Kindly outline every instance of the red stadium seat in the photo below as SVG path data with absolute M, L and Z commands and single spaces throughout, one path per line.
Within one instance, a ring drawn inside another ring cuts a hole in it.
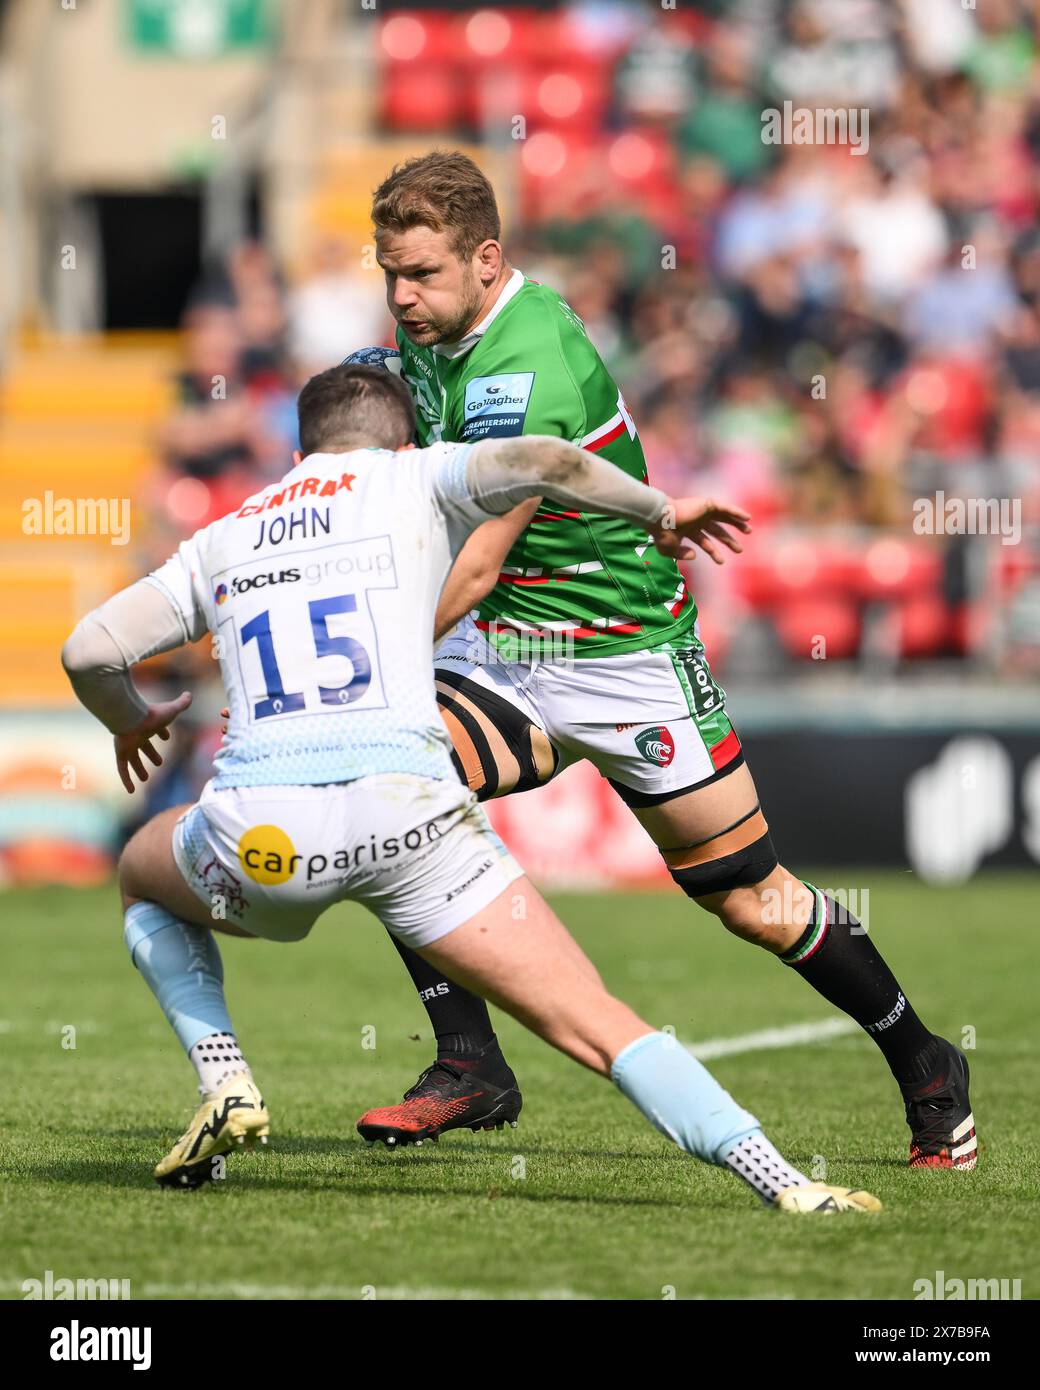
M 458 58 L 452 16 L 434 12 L 402 12 L 386 18 L 379 29 L 379 51 L 383 63 L 388 66 L 414 63 L 450 65 Z
M 520 148 L 520 188 L 524 217 L 531 219 L 580 215 L 604 203 L 604 181 L 602 151 L 599 142 L 586 136 L 564 131 L 542 130 L 529 135 Z
M 595 31 L 568 14 L 539 12 L 516 9 L 505 10 L 489 5 L 478 6 L 455 21 L 453 35 L 454 50 L 457 60 L 470 68 L 484 64 L 505 62 L 543 68 L 549 60 L 609 63 L 616 57 L 619 45 L 615 42 L 595 42 Z
M 605 74 L 593 65 L 572 60 L 526 65 L 511 57 L 506 61 L 469 71 L 464 78 L 464 114 L 469 124 L 479 127 L 489 120 L 507 124 L 516 115 L 523 115 L 526 122 L 526 138 L 540 131 L 555 129 L 594 133 L 598 131 L 604 119 L 609 99 L 609 87 Z
M 799 660 L 847 660 L 857 655 L 860 638 L 860 617 L 854 601 L 818 593 L 786 603 L 775 616 L 775 624 L 784 647 L 789 655 Z
M 1031 575 L 1036 571 L 1037 563 L 1027 546 L 1006 546 L 1001 545 L 995 551 L 995 575 L 998 588 L 1005 598 L 1016 593 Z
M 663 131 L 651 126 L 631 126 L 610 138 L 606 151 L 607 163 L 611 177 L 628 190 L 633 190 L 652 185 L 664 180 L 673 182 L 676 172 L 675 152 L 673 143 Z
M 499 129 L 509 129 L 514 116 L 523 115 L 526 121 L 531 122 L 533 112 L 528 90 L 526 72 L 521 63 L 509 60 L 467 70 L 461 66 L 461 118 L 466 124 L 479 130 L 492 123 Z
M 937 588 L 941 573 L 941 556 L 937 550 L 926 544 L 908 542 L 886 536 L 870 542 L 863 554 L 858 576 L 860 592 L 864 600 L 875 601 L 907 597 Z
M 961 657 L 975 654 L 983 645 L 994 621 L 995 611 L 984 602 L 958 604 L 949 612 L 948 643 L 953 652 Z
M 622 131 L 608 140 L 605 151 L 606 177 L 615 199 L 627 204 L 636 203 L 643 214 L 657 224 L 666 225 L 676 220 L 681 214 L 681 200 L 677 182 L 674 145 L 664 132 L 652 126 L 634 126 Z
M 386 126 L 394 130 L 435 131 L 450 129 L 457 124 L 461 110 L 460 87 L 453 70 L 442 65 L 430 66 L 410 64 L 393 66 L 385 73 L 383 81 L 381 116 Z
M 482 68 L 503 63 L 521 64 L 527 56 L 526 49 L 531 16 L 522 11 L 506 11 L 489 6 L 475 8 L 472 12 L 456 18 L 453 29 L 455 60 L 469 69 Z
M 849 564 L 847 552 L 817 535 L 810 535 L 782 540 L 774 547 L 771 557 L 775 601 L 785 602 L 788 596 L 796 596 L 809 591 L 843 595 L 849 589 Z
M 733 580 L 735 592 L 756 612 L 768 610 L 772 607 L 773 591 L 771 576 L 771 568 L 766 557 L 752 556 L 745 552 L 739 565 L 733 567 Z
M 610 95 L 608 74 L 602 68 L 592 64 L 572 61 L 552 61 L 535 73 L 530 81 L 532 104 L 528 109 L 532 110 L 538 128 L 571 128 L 587 130 L 600 129 L 605 116 Z
M 920 659 L 940 655 L 946 647 L 951 628 L 950 613 L 946 605 L 938 594 L 918 594 L 905 601 L 898 610 L 900 655 L 906 659 Z
M 734 589 L 756 613 L 774 613 L 789 605 L 819 599 L 854 602 L 857 597 L 855 578 L 856 558 L 844 547 L 811 534 L 794 536 L 774 537 L 755 554 L 745 553 L 733 571 Z

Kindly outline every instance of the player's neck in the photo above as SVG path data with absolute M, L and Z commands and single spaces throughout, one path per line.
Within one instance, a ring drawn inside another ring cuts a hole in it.
M 498 276 L 487 288 L 479 306 L 472 319 L 467 325 L 463 333 L 447 346 L 452 346 L 465 338 L 479 326 L 492 310 L 512 277 L 514 268 L 503 260 Z

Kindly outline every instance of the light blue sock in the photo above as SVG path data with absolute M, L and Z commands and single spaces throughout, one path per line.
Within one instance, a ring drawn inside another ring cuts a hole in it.
M 617 1054 L 611 1069 L 612 1080 L 653 1125 L 683 1149 L 709 1163 L 723 1165 L 731 1152 L 743 1139 L 762 1133 L 756 1117 L 740 1107 L 713 1077 L 674 1037 L 658 1031 L 637 1039 Z
M 132 960 L 150 987 L 188 1055 L 196 1043 L 210 1035 L 234 1032 L 224 997 L 222 964 L 218 945 L 211 931 L 184 923 L 158 904 L 140 900 L 125 912 L 124 938 Z

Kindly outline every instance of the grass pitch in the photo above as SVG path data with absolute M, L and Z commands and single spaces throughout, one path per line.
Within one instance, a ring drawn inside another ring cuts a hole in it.
M 807 1045 L 733 1053 L 708 1063 L 793 1162 L 808 1170 L 824 1161 L 830 1181 L 869 1188 L 886 1204 L 879 1217 L 803 1219 L 768 1213 L 738 1182 L 683 1155 L 649 1127 L 609 1084 L 581 1070 L 504 1017 L 495 1020 L 526 1097 L 519 1130 L 492 1134 L 451 1133 L 438 1144 L 394 1153 L 364 1145 L 353 1128 L 360 1111 L 397 1098 L 433 1056 L 427 1019 L 382 928 L 361 909 L 337 908 L 298 946 L 221 939 L 231 1016 L 273 1116 L 270 1151 L 229 1158 L 226 1180 L 195 1193 L 162 1192 L 149 1175 L 194 1108 L 194 1074 L 125 953 L 115 891 L 52 890 L 4 894 L 5 966 L 0 984 L 0 1048 L 6 1077 L 0 1119 L 0 1296 L 21 1299 L 23 1279 L 129 1278 L 133 1298 L 587 1297 L 594 1298 L 913 1298 L 916 1279 L 1019 1278 L 1027 1300 L 1039 1289 L 1035 882 L 1024 876 L 990 875 L 955 890 L 926 889 L 906 874 L 858 874 L 851 880 L 870 887 L 871 931 L 924 1020 L 957 1042 L 972 1028 L 973 1100 L 982 1151 L 975 1174 L 908 1171 L 900 1096 L 873 1044 L 862 1033 Z M 678 894 L 561 896 L 556 905 L 615 990 L 653 1023 L 694 1042 L 837 1017 L 802 981 L 762 953 L 735 940 Z

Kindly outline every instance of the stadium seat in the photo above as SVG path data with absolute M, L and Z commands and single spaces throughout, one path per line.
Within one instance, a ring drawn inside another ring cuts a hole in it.
M 674 146 L 665 133 L 655 127 L 643 125 L 627 128 L 610 138 L 605 147 L 606 176 L 610 187 L 618 199 L 627 204 L 637 204 L 641 212 L 655 223 L 667 225 L 677 220 L 681 212 L 681 199 L 676 178 Z
M 80 615 L 128 581 L 134 546 L 113 544 L 110 534 L 30 535 L 23 528 L 25 499 L 56 499 L 130 499 L 132 509 L 152 462 L 154 429 L 171 407 L 175 341 L 171 336 L 143 334 L 74 340 L 42 339 L 20 349 L 0 390 L 0 586 L 19 601 L 0 607 L 0 643 L 6 658 L 0 670 L 0 707 L 71 705 L 73 698 L 58 658 L 61 644 Z
M 775 616 L 775 625 L 787 654 L 798 660 L 847 660 L 855 656 L 859 647 L 861 624 L 855 603 L 847 599 L 820 594 L 812 594 L 784 605 Z
M 388 66 L 417 64 L 428 65 L 449 65 L 457 58 L 457 40 L 452 17 L 435 11 L 413 12 L 404 11 L 388 17 L 382 23 L 379 33 L 379 50 L 383 63 Z
M 537 129 L 572 129 L 582 131 L 594 131 L 601 127 L 606 114 L 610 94 L 608 75 L 602 66 L 582 61 L 562 60 L 528 73 L 525 79 L 525 109 L 534 112 L 532 123 Z
M 469 70 L 487 68 L 490 64 L 521 63 L 534 55 L 536 42 L 532 14 L 519 10 L 507 11 L 487 6 L 478 8 L 456 20 L 453 33 L 455 58 Z
M 863 600 L 871 601 L 901 599 L 937 589 L 941 575 L 942 560 L 939 551 L 930 545 L 903 541 L 889 536 L 883 536 L 871 542 L 863 553 L 862 562 L 858 570 L 858 587 Z
M 938 594 L 915 594 L 899 606 L 898 613 L 900 655 L 905 659 L 921 659 L 940 655 L 946 648 L 951 630 L 950 611 Z
M 394 64 L 383 76 L 381 99 L 381 117 L 384 125 L 393 130 L 432 131 L 448 130 L 457 125 L 462 113 L 461 88 L 454 69 L 441 64 Z
M 531 111 L 530 103 L 525 97 L 525 70 L 521 64 L 510 60 L 501 63 L 475 68 L 469 72 L 461 68 L 459 119 L 472 129 L 485 129 L 494 124 L 505 130 L 509 130 L 514 116 Z
M 593 207 L 601 206 L 604 200 L 602 143 L 584 134 L 543 129 L 529 136 L 520 150 L 520 195 L 525 217 L 534 218 L 579 215 Z

